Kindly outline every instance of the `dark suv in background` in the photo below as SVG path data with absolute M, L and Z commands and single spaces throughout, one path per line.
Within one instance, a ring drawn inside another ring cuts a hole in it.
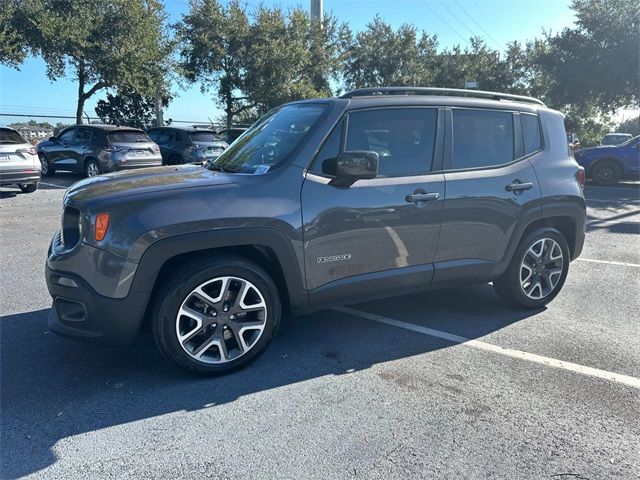
M 62 130 L 58 135 L 38 144 L 37 149 L 41 164 L 42 174 L 46 176 L 53 176 L 57 170 L 64 170 L 76 172 L 84 172 L 89 178 L 103 173 L 115 171 L 162 165 L 162 160 L 159 147 L 142 131 L 134 128 L 105 125 L 75 125 Z
M 580 255 L 585 237 L 586 207 L 583 193 L 584 171 L 569 153 L 562 114 L 531 98 L 489 92 L 419 88 L 381 88 L 353 91 L 339 98 L 302 101 L 281 106 L 266 114 L 207 168 L 186 166 L 83 180 L 72 186 L 65 195 L 61 231 L 54 236 L 48 254 L 45 279 L 54 302 L 49 327 L 62 335 L 97 343 L 131 345 L 144 323 L 149 322 L 157 345 L 168 361 L 189 371 L 212 375 L 244 366 L 261 354 L 278 328 L 282 312 L 297 313 L 466 282 L 491 282 L 502 299 L 520 308 L 540 308 L 552 300 L 564 285 L 570 262 Z
M 212 161 L 218 158 L 229 145 L 211 130 L 201 128 L 181 127 L 160 127 L 149 129 L 147 133 L 151 139 L 159 145 L 163 160 L 165 165 L 191 164 L 202 165 L 208 161 Z

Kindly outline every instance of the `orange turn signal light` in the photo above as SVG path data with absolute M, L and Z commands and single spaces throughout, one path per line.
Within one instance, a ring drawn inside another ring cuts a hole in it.
M 109 226 L 109 222 L 110 216 L 108 213 L 101 213 L 96 216 L 95 223 L 95 240 L 99 241 L 103 240 L 106 235 Z

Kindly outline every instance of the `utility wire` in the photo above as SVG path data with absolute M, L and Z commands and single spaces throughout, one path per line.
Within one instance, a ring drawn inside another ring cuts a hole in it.
M 462 25 L 472 36 L 477 36 L 477 33 L 469 28 L 442 0 L 438 0 L 441 5 Z
M 502 47 L 500 43 L 479 24 L 467 11 L 458 1 L 459 0 L 453 0 L 456 4 L 465 14 L 480 30 L 486 34 L 488 38 L 492 40 L 495 45 L 500 49 L 504 48 Z
M 460 33 L 447 22 L 445 21 L 443 17 L 438 14 L 436 10 L 435 10 L 427 3 L 423 0 L 421 0 L 421 3 L 425 6 L 442 21 L 442 23 L 446 26 L 451 30 L 468 45 L 469 41 L 463 37 Z

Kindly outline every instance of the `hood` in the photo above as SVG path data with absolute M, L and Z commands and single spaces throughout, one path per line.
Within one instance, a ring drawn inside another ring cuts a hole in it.
M 617 151 L 618 147 L 619 146 L 613 145 L 602 145 L 598 146 L 590 147 L 580 149 L 575 153 L 577 153 L 583 154 L 581 153 L 598 152 L 605 152 L 610 150 L 613 151 Z
M 240 175 L 229 175 L 192 165 L 157 167 L 116 172 L 82 180 L 72 185 L 65 195 L 65 204 L 77 205 L 97 199 L 105 199 L 142 194 L 153 192 L 164 192 L 184 188 L 235 183 L 240 180 Z

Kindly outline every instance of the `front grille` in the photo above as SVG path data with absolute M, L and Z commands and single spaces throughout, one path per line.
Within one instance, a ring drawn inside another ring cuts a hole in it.
M 61 238 L 61 242 L 65 250 L 70 249 L 77 245 L 80 239 L 80 213 L 77 209 L 67 206 L 65 206 L 62 218 Z

